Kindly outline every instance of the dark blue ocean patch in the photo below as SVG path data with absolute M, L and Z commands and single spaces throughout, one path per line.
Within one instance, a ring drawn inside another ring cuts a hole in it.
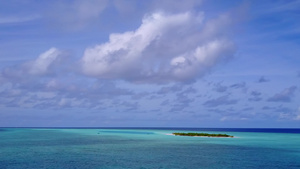
M 9 130 L 6 129 L 0 128 L 0 132 L 5 132 Z
M 143 135 L 147 134 L 147 135 L 151 134 L 155 134 L 153 132 L 149 132 L 135 131 L 99 131 L 98 134 L 105 133 L 109 133 L 124 134 L 139 134 Z
M 268 133 L 300 133 L 300 128 L 191 128 L 171 127 L 37 127 L 36 129 L 85 129 L 104 129 L 123 130 L 174 130 L 179 131 L 177 130 L 188 131 L 206 132 L 210 131 L 223 132 L 221 131 L 228 132 L 249 132 Z M 141 133 L 136 133 L 137 134 L 143 134 L 147 133 L 148 134 L 155 134 L 151 132 L 143 132 Z M 113 131 L 116 133 L 125 133 L 125 131 Z M 107 132 L 113 132 L 111 131 L 104 131 Z M 135 134 L 135 133 L 131 133 L 131 134 Z M 132 131 L 127 131 L 130 132 Z
M 151 128 L 123 128 L 126 129 L 140 129 L 159 130 L 171 130 L 192 131 L 203 132 L 203 131 L 207 132 L 207 131 L 226 132 L 248 132 L 267 133 L 300 133 L 300 128 L 175 128 L 168 128 L 170 127 L 162 128 L 153 128 L 149 127 Z

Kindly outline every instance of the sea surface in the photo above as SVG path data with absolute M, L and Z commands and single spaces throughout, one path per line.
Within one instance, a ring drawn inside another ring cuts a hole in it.
M 241 169 L 245 168 L 250 169 L 300 169 L 300 129 L 227 129 L 205 128 L 114 128 L 0 128 L 0 169 L 98 169 L 199 169 L 203 168 L 222 169 L 232 168 Z M 180 136 L 169 135 L 174 132 L 201 132 L 233 135 L 233 138 L 196 137 Z

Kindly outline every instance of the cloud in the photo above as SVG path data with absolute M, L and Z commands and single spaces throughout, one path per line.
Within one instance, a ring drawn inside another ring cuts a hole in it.
M 244 82 L 240 82 L 242 83 L 236 83 L 231 85 L 230 87 L 236 89 L 241 89 L 239 88 L 245 89 L 246 87 L 246 83 Z
M 262 110 L 274 110 L 276 108 L 273 107 L 266 106 L 262 107 Z
M 171 112 L 176 112 L 181 111 L 191 106 L 189 105 L 196 100 L 188 97 L 189 96 L 183 95 L 177 95 L 176 99 L 172 102 L 174 103 L 176 103 L 172 105 L 170 110 L 168 111 Z
M 251 119 L 251 118 L 253 115 L 252 110 L 253 112 L 253 108 L 251 107 L 247 107 L 240 110 L 236 110 L 236 109 L 232 107 L 226 108 L 216 108 L 214 107 L 207 110 L 213 113 L 218 114 L 222 117 L 220 117 L 220 121 L 224 121 L 228 120 L 229 121 L 233 121 L 238 120 L 236 121 L 245 120 Z
M 113 2 L 114 7 L 118 10 L 116 11 L 120 12 L 122 14 L 126 14 L 136 12 L 137 3 L 133 1 L 116 0 L 115 0 Z
M 170 104 L 170 100 L 169 99 L 162 101 L 160 104 L 160 106 L 165 106 Z
M 252 107 L 247 107 L 243 109 L 241 110 L 243 111 L 253 111 L 255 109 Z
M 139 106 L 138 102 L 136 102 L 132 103 L 127 101 L 124 101 L 120 104 L 118 105 L 126 108 L 125 109 L 124 111 L 133 111 L 137 110 Z
M 255 97 L 261 96 L 262 93 L 258 91 L 253 91 L 252 90 L 251 95 Z
M 176 14 L 154 13 L 144 18 L 140 27 L 134 31 L 130 31 L 123 33 L 115 33 L 110 35 L 108 42 L 86 49 L 84 55 L 81 60 L 82 70 L 85 75 L 101 78 L 112 79 L 121 79 L 132 82 L 152 83 L 183 82 L 193 81 L 205 74 L 221 60 L 231 57 L 235 52 L 234 44 L 223 36 L 222 31 L 226 26 L 228 18 L 223 16 L 207 23 L 203 23 L 203 14 L 195 14 L 187 12 Z
M 64 62 L 67 58 L 67 55 L 63 52 L 55 48 L 50 48 L 50 49 L 43 53 L 39 55 L 36 59 L 31 61 L 25 62 L 22 64 L 11 67 L 6 68 L 1 72 L 2 78 L 4 78 L 9 81 L 10 80 L 16 80 L 29 79 L 34 76 L 48 75 L 54 73 L 62 68 L 64 64 Z
M 277 94 L 276 94 L 268 99 L 269 102 L 291 102 L 292 97 L 293 97 L 295 92 L 297 88 L 296 86 L 292 86 L 290 87 L 285 89 L 281 92 Z
M 293 109 L 289 108 L 279 107 L 277 110 L 277 112 L 281 113 L 279 115 L 279 119 L 286 120 L 296 120 L 296 121 L 300 120 L 300 107 L 297 108 L 299 109 Z
M 163 87 L 155 94 L 166 96 L 166 95 L 175 94 L 175 99 L 171 101 L 168 99 L 163 101 L 160 105 L 163 106 L 171 106 L 170 112 L 176 112 L 181 111 L 189 107 L 191 103 L 192 103 L 196 100 L 193 98 L 189 97 L 189 95 L 192 95 L 197 93 L 197 90 L 191 86 L 185 88 L 185 86 L 181 84 L 177 84 L 167 87 Z
M 125 97 L 129 99 L 136 94 L 130 90 L 116 86 L 113 82 L 88 82 L 88 79 L 73 80 L 69 81 L 71 79 L 64 79 L 67 77 L 62 77 L 62 79 L 55 79 L 43 78 L 41 77 L 33 81 L 17 83 L 8 83 L 4 85 L 0 85 L 0 95 L 2 96 L 0 99 L 0 106 L 9 107 L 35 108 L 42 109 L 56 109 L 72 107 L 75 108 L 102 109 L 109 106 L 112 107 L 116 106 L 116 104 L 109 105 L 109 103 L 114 101 L 121 97 L 123 98 Z
M 293 110 L 293 109 L 286 107 L 279 106 L 273 111 L 277 112 L 281 112 L 286 113 L 294 111 Z
M 102 13 L 107 6 L 107 0 L 75 0 L 70 2 L 66 1 L 57 1 L 56 3 L 52 4 L 53 6 L 49 12 L 48 10 L 48 14 L 51 20 L 54 24 L 57 28 L 57 26 L 70 30 L 79 30 L 84 28 L 89 25 L 98 21 L 99 21 L 101 13 Z
M 227 96 L 222 96 L 215 99 L 213 99 L 209 100 L 202 104 L 205 106 L 210 107 L 215 107 L 223 105 L 232 105 L 237 103 L 239 101 L 234 99 L 228 99 L 230 98 L 226 95 Z
M 220 117 L 220 121 L 244 121 L 249 119 L 250 118 L 243 117 L 239 117 L 229 116 L 225 116 L 221 118 Z
M 259 80 L 257 81 L 260 83 L 269 82 L 270 80 L 265 78 L 264 76 L 261 76 Z
M 268 111 L 269 110 L 273 115 L 275 111 L 277 116 L 278 114 L 278 118 L 282 120 L 300 120 L 300 107 L 296 108 L 297 109 L 289 107 L 283 107 L 281 104 L 280 106 L 274 107 L 265 106 L 261 109 Z
M 41 17 L 38 16 L 34 16 L 34 15 L 32 16 L 12 16 L 0 17 L 0 24 L 4 24 L 21 23 L 32 21 L 37 19 Z
M 227 91 L 228 87 L 221 84 L 221 83 L 218 83 L 214 84 L 214 86 L 213 90 L 217 92 L 222 93 Z
M 171 93 L 175 93 L 183 90 L 183 86 L 178 84 L 174 84 L 176 85 L 168 86 L 160 88 L 160 90 L 155 93 L 162 95 L 163 95 Z
M 141 93 L 137 93 L 131 96 L 133 97 L 130 97 L 134 100 L 140 100 L 144 98 L 146 98 L 144 97 L 151 95 L 147 92 L 143 92 Z
M 153 8 L 156 10 L 164 10 L 170 12 L 183 12 L 192 10 L 198 7 L 202 4 L 203 1 L 201 0 L 188 0 L 184 1 L 184 3 L 180 0 L 158 0 L 153 2 Z
M 300 108 L 299 106 L 298 110 L 295 115 L 294 120 L 299 120 L 300 122 Z
M 176 94 L 179 96 L 187 95 L 192 94 L 196 94 L 197 92 L 197 90 L 191 86 L 185 89 L 185 90 L 180 93 Z
M 261 97 L 262 93 L 257 91 L 253 91 L 249 94 L 251 94 L 252 98 L 247 99 L 250 101 L 259 101 L 263 99 Z
M 49 73 L 50 73 L 51 67 L 52 66 L 59 62 L 62 58 L 59 56 L 62 56 L 62 52 L 55 48 L 52 48 L 48 50 L 40 55 L 36 60 L 29 62 L 24 65 L 27 69 L 28 73 L 32 75 L 43 75 Z
M 262 98 L 258 97 L 255 97 L 247 99 L 250 101 L 257 102 L 262 100 Z

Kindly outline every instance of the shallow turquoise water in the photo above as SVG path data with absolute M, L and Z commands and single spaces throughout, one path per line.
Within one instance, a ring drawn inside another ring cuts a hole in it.
M 211 131 L 208 133 L 223 133 L 236 136 L 233 138 L 218 138 L 196 137 L 189 137 L 166 135 L 179 130 L 121 129 L 0 129 L 0 169 L 18 168 L 22 169 L 45 168 L 83 168 L 116 169 L 122 168 L 139 169 L 180 169 L 203 168 L 282 168 L 287 169 L 300 168 L 300 134 L 282 133 L 231 132 L 223 132 Z

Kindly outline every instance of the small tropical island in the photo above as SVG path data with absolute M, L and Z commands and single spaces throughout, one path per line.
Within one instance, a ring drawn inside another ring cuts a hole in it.
M 178 136 L 196 136 L 211 137 L 229 137 L 233 138 L 234 136 L 229 135 L 225 134 L 216 134 L 202 133 L 172 133 L 173 135 Z

